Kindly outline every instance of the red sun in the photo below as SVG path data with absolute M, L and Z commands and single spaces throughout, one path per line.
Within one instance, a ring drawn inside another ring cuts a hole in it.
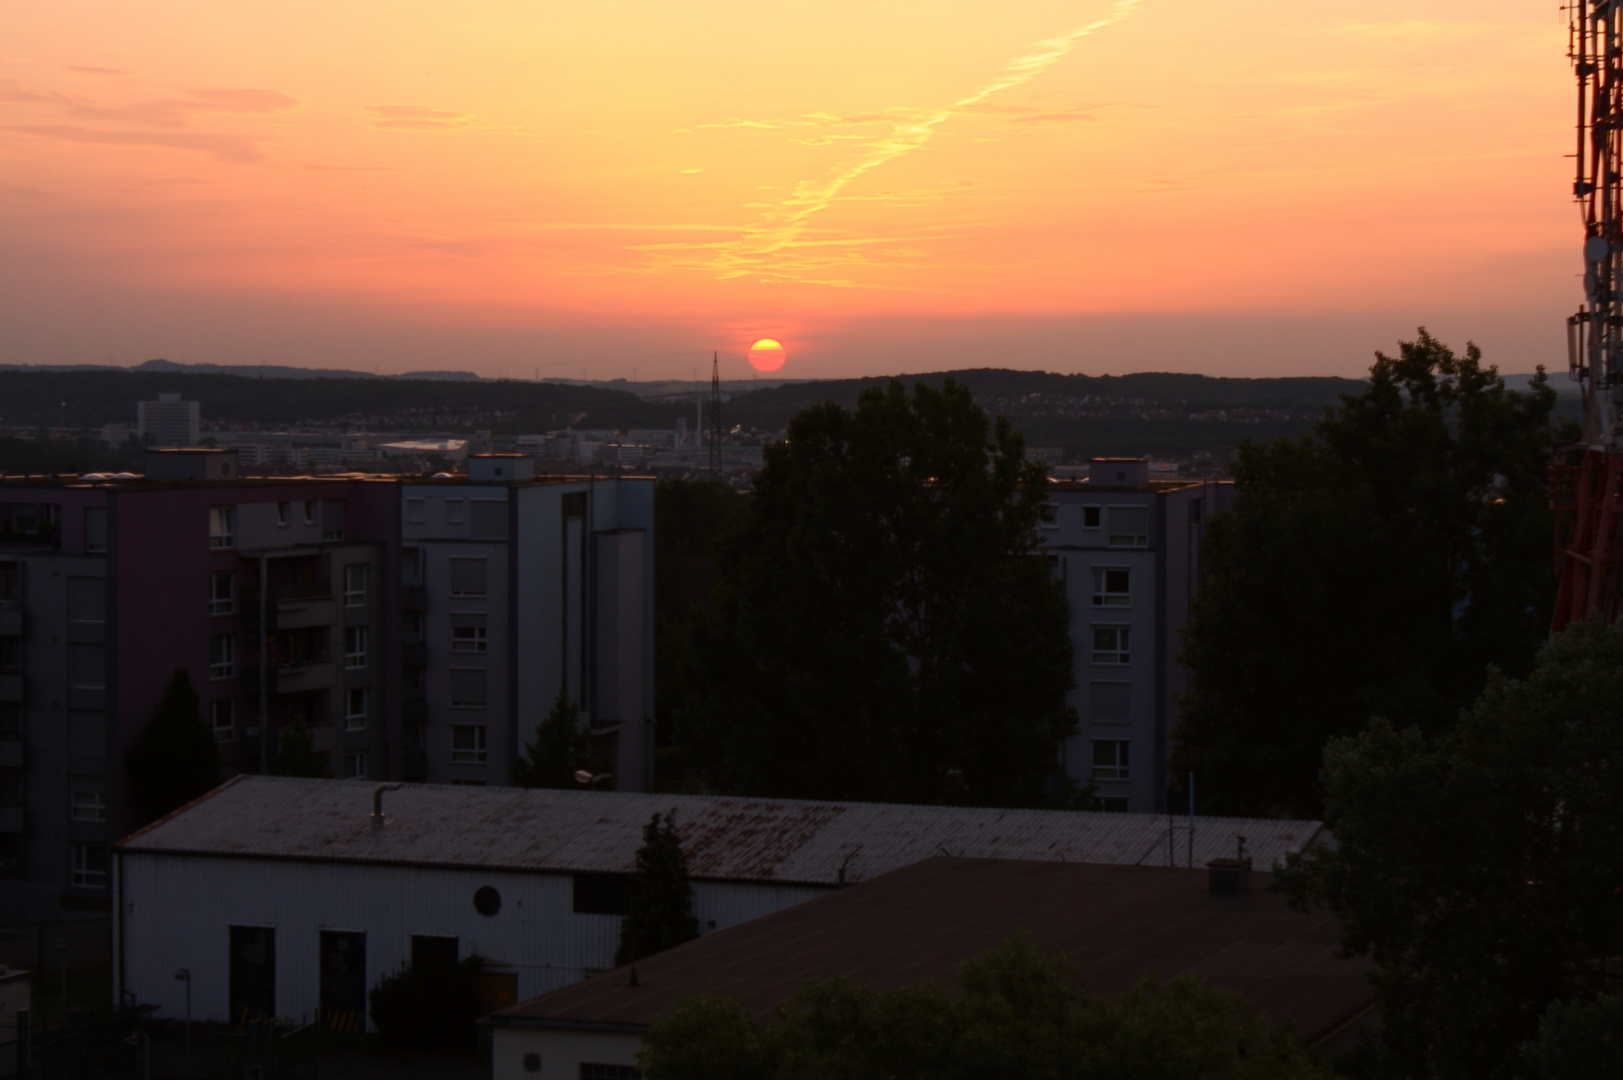
M 782 344 L 775 339 L 764 338 L 756 341 L 748 350 L 748 361 L 755 370 L 762 372 L 772 372 L 781 368 L 786 361 L 786 352 Z

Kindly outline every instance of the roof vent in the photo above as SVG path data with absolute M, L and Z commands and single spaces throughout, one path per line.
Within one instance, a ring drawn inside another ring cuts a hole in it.
M 383 809 L 383 792 L 399 790 L 402 785 L 397 783 L 380 785 L 374 790 L 373 801 L 373 809 L 370 819 L 371 828 L 377 830 L 383 827 L 385 820 Z

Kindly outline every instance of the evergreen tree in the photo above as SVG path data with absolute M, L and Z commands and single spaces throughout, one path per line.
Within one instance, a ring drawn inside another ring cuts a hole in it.
M 313 778 L 326 778 L 330 776 L 330 755 L 314 749 L 312 734 L 302 720 L 278 729 L 277 746 L 268 763 L 269 774 L 275 776 Z
M 537 727 L 535 740 L 526 746 L 526 754 L 513 762 L 511 778 L 514 786 L 525 788 L 570 789 L 580 787 L 574 776 L 576 770 L 598 773 L 601 764 L 591 745 L 589 728 L 581 724 L 578 707 L 560 690 L 552 709 Z
M 220 762 L 216 740 L 202 718 L 198 696 L 185 672 L 176 669 L 148 723 L 127 752 L 125 762 L 132 800 L 138 813 L 147 820 L 159 818 L 214 788 L 220 781 Z
M 673 812 L 662 817 L 656 813 L 644 828 L 642 845 L 636 853 L 635 871 L 629 884 L 629 914 L 622 920 L 621 939 L 615 959 L 616 966 L 630 963 L 699 937 L 698 924 L 692 909 L 692 890 L 687 878 L 685 860 L 675 828 Z

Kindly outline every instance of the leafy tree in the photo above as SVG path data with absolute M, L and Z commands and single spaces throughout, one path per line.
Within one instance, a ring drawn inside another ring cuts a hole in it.
M 1614 993 L 1588 1002 L 1565 1002 L 1552 1005 L 1541 1021 L 1537 1038 L 1526 1055 L 1532 1076 L 1540 1080 L 1614 1080 L 1623 1074 L 1623 994 Z
M 1345 396 L 1307 438 L 1241 446 L 1233 468 L 1237 492 L 1232 508 L 1211 520 L 1202 549 L 1203 581 L 1184 639 L 1183 663 L 1192 671 L 1192 690 L 1184 699 L 1176 774 L 1197 773 L 1204 805 L 1213 813 L 1317 815 L 1320 811 L 1319 762 L 1325 741 L 1362 730 L 1374 714 L 1439 732 L 1480 692 L 1489 664 L 1525 674 L 1547 629 L 1553 588 L 1546 483 L 1555 396 L 1540 372 L 1528 394 L 1511 392 L 1473 344 L 1461 358 L 1423 330 L 1394 357 L 1378 354 L 1365 393 Z
M 526 746 L 526 756 L 515 760 L 512 769 L 513 786 L 528 788 L 570 789 L 580 787 L 573 774 L 578 770 L 599 772 L 599 763 L 592 749 L 589 730 L 580 723 L 579 708 L 560 691 L 552 709 L 537 727 L 535 740 Z
M 685 860 L 675 828 L 673 812 L 662 817 L 656 813 L 644 828 L 643 843 L 636 853 L 635 870 L 629 884 L 629 913 L 622 921 L 620 944 L 615 957 L 615 965 L 630 963 L 699 937 L 698 924 L 692 910 L 692 890 L 687 878 Z
M 774 796 L 987 805 L 1034 805 L 1055 766 L 1059 742 L 1076 728 L 1064 699 L 1072 679 L 1066 603 L 1043 558 L 1038 526 L 1047 513 L 1045 467 L 1024 457 L 1024 441 L 1002 417 L 992 424 L 963 387 L 948 379 L 939 391 L 921 383 L 909 394 L 899 380 L 863 392 L 854 412 L 832 403 L 807 408 L 791 419 L 786 440 L 769 446 L 735 526 L 721 542 L 715 607 L 697 654 L 699 696 L 688 722 L 693 750 L 715 788 Z
M 198 696 L 185 671 L 176 669 L 150 719 L 128 751 L 125 761 L 134 808 L 147 820 L 157 819 L 211 790 L 220 782 L 220 763 L 216 739 L 202 718 Z
M 1374 958 L 1382 1015 L 1379 1043 L 1368 1049 L 1377 1073 L 1454 1080 L 1520 1076 L 1528 1070 L 1517 1049 L 1545 1028 L 1540 1061 L 1559 1061 L 1560 1031 L 1580 1023 L 1576 1013 L 1549 1010 L 1563 1003 L 1586 1002 L 1617 986 L 1617 957 L 1623 949 L 1623 892 L 1617 887 L 1623 855 L 1623 632 L 1585 623 L 1563 632 L 1542 651 L 1535 670 L 1521 682 L 1493 672 L 1482 695 L 1453 732 L 1435 738 L 1379 720 L 1359 736 L 1333 741 L 1325 751 L 1326 811 L 1335 846 L 1315 845 L 1277 876 L 1295 906 L 1325 905 L 1344 921 L 1343 949 Z
M 315 778 L 327 778 L 330 774 L 330 755 L 315 750 L 311 732 L 303 721 L 296 721 L 277 730 L 276 746 L 267 763 L 269 775 L 277 776 Z
M 486 960 L 476 955 L 455 962 L 403 964 L 399 970 L 383 978 L 369 992 L 370 1014 L 375 1028 L 394 1048 L 410 1051 L 463 1052 L 474 1049 L 477 1020 L 485 1013 L 475 980 Z
M 1043 957 L 1023 938 L 1016 938 L 963 965 L 952 991 L 940 984 L 882 989 L 842 979 L 807 986 L 776 1012 L 776 1023 L 761 1023 L 734 1000 L 708 993 L 684 1000 L 645 1035 L 639 1061 L 648 1080 L 975 1080 L 986 1077 L 1042 1078 L 1046 1080 L 1288 1080 L 1327 1080 L 1329 1074 L 1289 1035 L 1269 1029 L 1239 997 L 1184 975 L 1163 984 L 1148 979 L 1115 999 L 1087 996 L 1069 960 Z

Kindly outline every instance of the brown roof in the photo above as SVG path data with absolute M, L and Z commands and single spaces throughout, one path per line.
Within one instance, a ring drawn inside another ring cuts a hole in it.
M 490 1022 L 505 1026 L 640 1031 L 686 997 L 712 987 L 762 1019 L 806 983 L 843 976 L 886 988 L 949 979 L 962 962 L 1023 930 L 1040 951 L 1065 953 L 1078 964 L 1091 992 L 1120 993 L 1143 976 L 1189 972 L 1248 997 L 1276 1022 L 1288 1022 L 1311 1042 L 1325 1039 L 1367 1010 L 1373 998 L 1364 963 L 1334 956 L 1341 924 L 1327 913 L 1297 914 L 1266 889 L 1267 874 L 1253 873 L 1251 892 L 1229 896 L 1210 893 L 1205 870 L 936 857 L 716 933 L 640 962 L 638 987 L 629 987 L 626 967 L 546 994 L 495 1013 Z

